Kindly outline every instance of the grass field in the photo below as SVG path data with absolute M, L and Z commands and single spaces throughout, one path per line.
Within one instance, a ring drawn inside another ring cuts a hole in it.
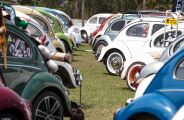
M 112 120 L 113 118 L 113 114 L 116 109 L 125 104 L 125 102 L 128 98 L 133 97 L 134 93 L 127 88 L 126 81 L 120 80 L 120 76 L 113 76 L 108 74 L 103 63 L 97 62 L 92 51 L 91 52 L 91 48 L 87 43 L 83 43 L 73 54 L 74 58 L 74 60 L 72 64 L 74 68 L 79 68 L 83 76 L 82 97 L 82 108 L 84 112 L 85 116 L 85 120 Z M 79 93 L 80 89 L 79 88 L 70 90 L 70 99 L 79 103 Z

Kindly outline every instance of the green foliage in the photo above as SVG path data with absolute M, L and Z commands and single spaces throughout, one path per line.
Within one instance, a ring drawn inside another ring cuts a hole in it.
M 85 0 L 85 7 L 84 14 L 84 18 L 87 19 L 91 16 L 98 13 L 118 13 L 122 11 L 128 11 L 132 10 L 143 9 L 143 1 L 146 1 L 146 7 L 144 8 L 149 9 L 166 10 L 170 9 L 171 3 L 172 0 Z M 82 0 L 36 0 L 36 5 L 41 6 L 58 9 L 63 11 L 73 18 L 73 17 L 77 18 L 81 18 L 82 4 Z M 33 4 L 34 2 L 34 0 L 22 0 L 21 3 L 22 4 Z M 64 2 L 62 1 L 67 1 L 67 4 L 61 5 Z

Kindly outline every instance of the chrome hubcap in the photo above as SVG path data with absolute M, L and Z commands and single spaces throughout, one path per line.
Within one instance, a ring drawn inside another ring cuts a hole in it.
M 119 57 L 114 57 L 116 58 L 112 58 L 112 63 L 111 63 L 113 68 L 119 69 L 121 67 L 122 63 L 121 58 Z
M 108 68 L 111 73 L 116 74 L 120 72 L 118 71 L 122 68 L 123 64 L 123 59 L 121 55 L 118 53 L 117 52 L 110 54 L 110 55 L 108 59 L 108 65 L 107 63 Z
M 55 98 L 51 96 L 47 96 L 49 97 L 46 97 L 39 102 L 35 115 L 37 120 L 62 120 L 61 113 L 62 115 L 62 111 L 59 101 Z

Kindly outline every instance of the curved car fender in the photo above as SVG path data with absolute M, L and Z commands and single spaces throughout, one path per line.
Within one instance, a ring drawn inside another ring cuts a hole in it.
M 112 42 L 110 37 L 107 35 L 102 35 L 101 37 L 97 38 L 95 43 L 93 43 L 93 50 L 99 41 L 103 41 L 107 43 L 107 45 Z
M 82 30 L 86 31 L 86 32 L 89 38 L 90 36 L 90 31 L 88 27 L 86 26 L 85 26 L 81 28 L 80 31 L 84 31 Z
M 101 37 L 104 33 L 106 31 L 102 30 L 98 32 L 93 38 L 92 42 L 92 46 L 94 46 L 94 44 L 95 44 L 97 39 Z
M 101 62 L 106 54 L 112 51 L 112 50 L 116 50 L 114 49 L 121 51 L 123 54 L 126 60 L 127 59 L 131 58 L 131 56 L 132 56 L 130 51 L 126 45 L 122 40 L 118 40 L 115 42 L 113 42 L 107 46 L 102 48 L 101 53 L 98 59 L 99 62 Z
M 19 97 L 17 93 L 16 93 L 12 90 L 7 87 L 1 86 L 0 89 L 0 96 L 1 94 L 0 103 L 0 111 L 4 109 L 13 108 L 19 109 L 21 112 L 21 109 L 25 109 L 23 108 L 16 107 L 19 106 L 21 103 L 21 97 Z
M 165 63 L 165 61 L 154 61 L 156 62 L 151 62 L 153 63 L 148 64 L 144 67 L 142 69 L 140 73 L 139 78 L 145 78 L 149 76 L 149 75 L 156 74 Z
M 34 101 L 34 100 L 40 92 L 48 88 L 53 88 L 59 92 L 61 97 L 62 97 L 65 103 L 64 104 L 64 105 L 67 109 L 67 111 L 71 112 L 71 103 L 69 99 L 67 90 L 66 89 L 62 83 L 62 81 L 60 81 L 53 75 L 47 72 L 40 72 L 38 73 L 33 76 L 32 77 L 29 81 L 27 85 L 25 87 L 21 95 L 21 97 L 22 97 L 32 102 Z
M 155 74 L 153 74 L 149 76 L 145 78 L 144 78 L 138 87 L 135 94 L 134 99 L 134 100 L 142 96 L 149 85 L 155 76 Z
M 72 45 L 72 41 L 70 37 L 65 35 L 63 34 L 65 33 L 56 33 L 55 35 L 61 40 L 65 42 L 66 42 L 66 43 L 68 46 L 71 52 L 72 50 L 73 52 L 72 48 L 73 50 Z
M 77 87 L 74 75 L 72 66 L 68 63 L 59 61 L 54 61 L 58 66 L 60 70 L 61 68 L 63 72 L 66 71 L 68 75 L 67 78 L 67 79 L 70 84 L 70 86 L 68 87 L 72 88 L 76 88 Z
M 123 109 L 121 109 L 117 112 L 115 116 L 115 120 L 126 120 L 134 115 L 141 113 L 148 113 L 156 117 L 161 120 L 169 120 L 173 117 L 177 110 L 177 109 L 171 101 L 158 92 L 155 93 L 147 94 L 137 99 L 131 103 Z M 146 104 L 145 102 L 146 100 Z
M 148 64 L 155 61 L 155 60 L 150 54 L 143 52 L 142 53 L 138 53 L 138 55 L 141 55 L 139 56 L 135 55 L 137 54 L 134 55 L 133 56 L 133 57 L 125 61 L 123 70 L 122 71 L 121 75 L 121 79 L 124 79 L 126 77 L 128 70 L 128 69 L 132 64 L 137 62 L 141 62 L 145 64 Z
M 65 53 L 66 53 L 66 49 L 64 45 L 63 41 L 59 40 L 59 38 L 57 36 L 53 41 L 53 46 L 54 44 L 55 48 L 59 48 Z

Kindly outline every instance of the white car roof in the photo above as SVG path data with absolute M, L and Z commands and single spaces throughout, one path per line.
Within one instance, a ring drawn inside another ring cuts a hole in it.
M 155 17 L 144 17 L 136 19 L 133 21 L 131 22 L 142 21 L 146 21 L 149 22 L 147 21 L 154 22 L 162 22 L 166 19 L 163 18 Z
M 96 14 L 90 17 L 96 17 L 94 16 L 103 17 L 110 17 L 108 16 L 112 15 L 112 13 L 98 13 L 100 14 Z

